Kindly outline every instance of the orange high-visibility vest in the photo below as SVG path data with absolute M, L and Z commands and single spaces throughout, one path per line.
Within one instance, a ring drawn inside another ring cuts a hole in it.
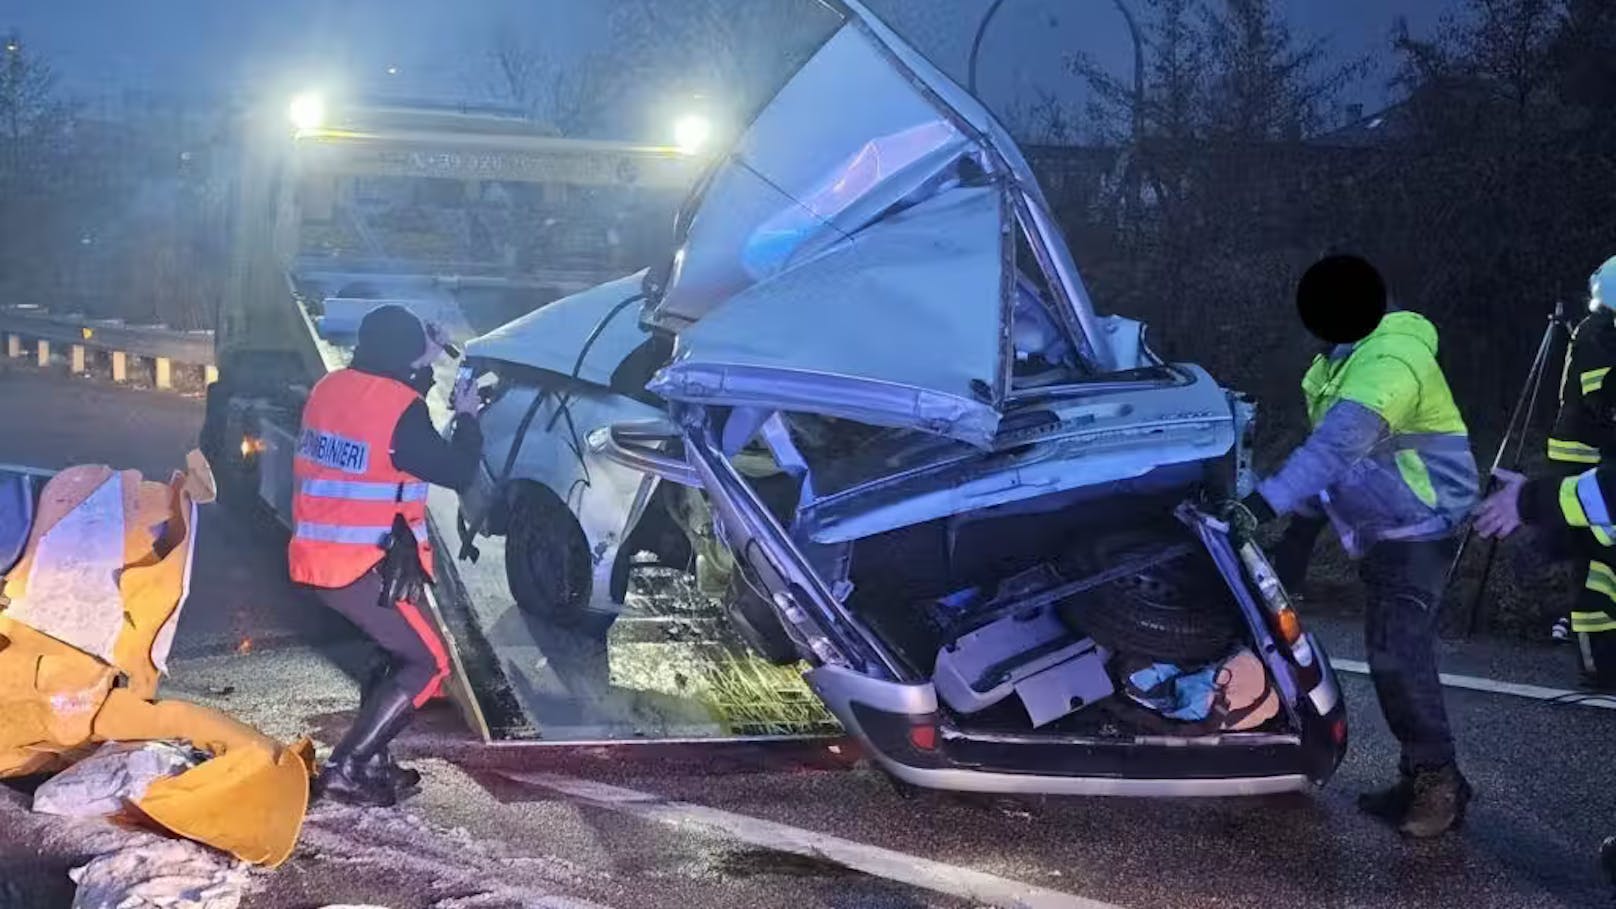
M 339 588 L 353 583 L 378 563 L 396 515 L 402 515 L 415 533 L 421 563 L 430 578 L 433 566 L 426 521 L 427 483 L 393 466 L 390 443 L 401 415 L 420 395 L 399 381 L 345 368 L 327 375 L 315 385 L 305 407 L 294 461 L 293 534 L 289 549 L 290 576 L 296 582 L 324 588 Z

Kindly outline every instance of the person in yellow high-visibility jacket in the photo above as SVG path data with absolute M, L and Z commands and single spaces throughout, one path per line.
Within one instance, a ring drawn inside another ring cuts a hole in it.
M 1462 822 L 1472 788 L 1459 771 L 1437 667 L 1435 640 L 1446 569 L 1458 545 L 1460 530 L 1477 498 L 1479 480 L 1466 428 L 1437 359 L 1437 329 L 1420 314 L 1393 309 L 1384 280 L 1370 263 L 1355 256 L 1331 256 L 1310 267 L 1298 284 L 1297 309 L 1306 328 L 1329 347 L 1315 359 L 1302 382 L 1312 432 L 1244 502 L 1232 508 L 1232 523 L 1244 535 L 1269 516 L 1293 515 L 1286 538 L 1275 551 L 1275 565 L 1287 587 L 1300 584 L 1316 539 L 1328 522 L 1355 561 L 1367 589 L 1364 645 L 1381 712 L 1402 747 L 1397 782 L 1360 796 L 1360 809 L 1391 822 L 1409 837 L 1436 837 Z

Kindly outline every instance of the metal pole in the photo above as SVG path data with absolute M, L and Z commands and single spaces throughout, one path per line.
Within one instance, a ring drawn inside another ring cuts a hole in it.
M 1556 331 L 1563 323 L 1563 305 L 1557 305 L 1555 312 L 1551 315 L 1533 362 L 1513 409 L 1503 437 L 1494 456 L 1485 486 L 1488 491 L 1492 490 L 1492 472 L 1504 466 L 1506 453 L 1510 447 L 1511 438 L 1518 430 L 1519 436 L 1509 466 L 1511 470 L 1518 467 L 1523 457 L 1527 436 L 1535 416 L 1543 378 L 1554 343 Z M 1497 549 L 1497 541 L 1493 539 L 1489 544 L 1477 590 L 1467 611 L 1465 636 L 1473 635 L 1481 623 L 1482 603 Z M 1448 569 L 1447 585 L 1454 580 L 1474 533 L 1473 524 L 1466 531 Z
M 968 71 L 968 90 L 973 96 L 977 95 L 977 81 L 979 56 L 981 48 L 987 29 L 1003 4 L 1005 0 L 993 0 L 982 18 L 974 35 L 969 56 Z
M 1145 66 L 1143 55 L 1143 37 L 1138 21 L 1124 0 L 1112 0 L 1125 20 L 1133 41 L 1134 57 L 1134 101 L 1135 109 L 1132 114 L 1132 127 L 1135 140 L 1139 139 L 1144 94 Z M 993 0 L 981 19 L 973 37 L 968 62 L 968 92 L 977 97 L 978 81 L 978 64 L 982 45 L 988 28 L 1005 1 Z

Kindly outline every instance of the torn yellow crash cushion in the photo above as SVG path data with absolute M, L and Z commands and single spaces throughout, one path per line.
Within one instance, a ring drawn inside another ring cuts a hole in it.
M 292 852 L 307 808 L 312 752 L 305 741 L 288 748 L 216 710 L 177 701 L 153 701 L 185 596 L 195 544 L 195 505 L 214 499 L 214 481 L 205 459 L 194 451 L 168 485 L 143 481 L 139 473 L 94 466 L 65 469 L 45 486 L 25 554 L 4 582 L 12 606 L 0 615 L 0 778 L 61 768 L 88 747 L 104 741 L 181 740 L 213 756 L 198 767 L 151 787 L 137 807 L 168 830 L 256 863 L 278 865 Z M 112 593 L 99 595 L 102 569 L 118 579 Z M 43 591 L 54 591 L 60 599 L 40 601 Z M 105 635 L 111 619 L 116 622 L 116 636 Z M 93 521 L 74 511 L 93 511 Z

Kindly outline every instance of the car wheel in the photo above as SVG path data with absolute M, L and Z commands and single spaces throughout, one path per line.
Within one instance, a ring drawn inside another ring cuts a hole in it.
M 1064 619 L 1107 649 L 1163 662 L 1182 664 L 1206 663 L 1226 656 L 1244 631 L 1242 618 L 1221 577 L 1207 555 L 1198 551 L 1112 582 L 1089 595 L 1070 600 L 1059 608 Z M 1082 561 L 1102 566 L 1136 558 L 1164 545 L 1161 539 L 1146 541 L 1136 538 L 1104 541 L 1082 554 Z
M 792 665 L 803 659 L 795 644 L 786 632 L 772 606 L 754 592 L 738 573 L 731 574 L 723 602 L 723 608 L 730 625 L 752 650 L 766 662 L 779 666 Z
M 574 632 L 603 636 L 617 617 L 613 614 L 590 610 L 593 565 L 587 539 L 575 516 L 552 490 L 536 484 L 526 484 L 515 491 L 511 500 L 505 559 L 508 584 L 519 608 L 530 620 Z

